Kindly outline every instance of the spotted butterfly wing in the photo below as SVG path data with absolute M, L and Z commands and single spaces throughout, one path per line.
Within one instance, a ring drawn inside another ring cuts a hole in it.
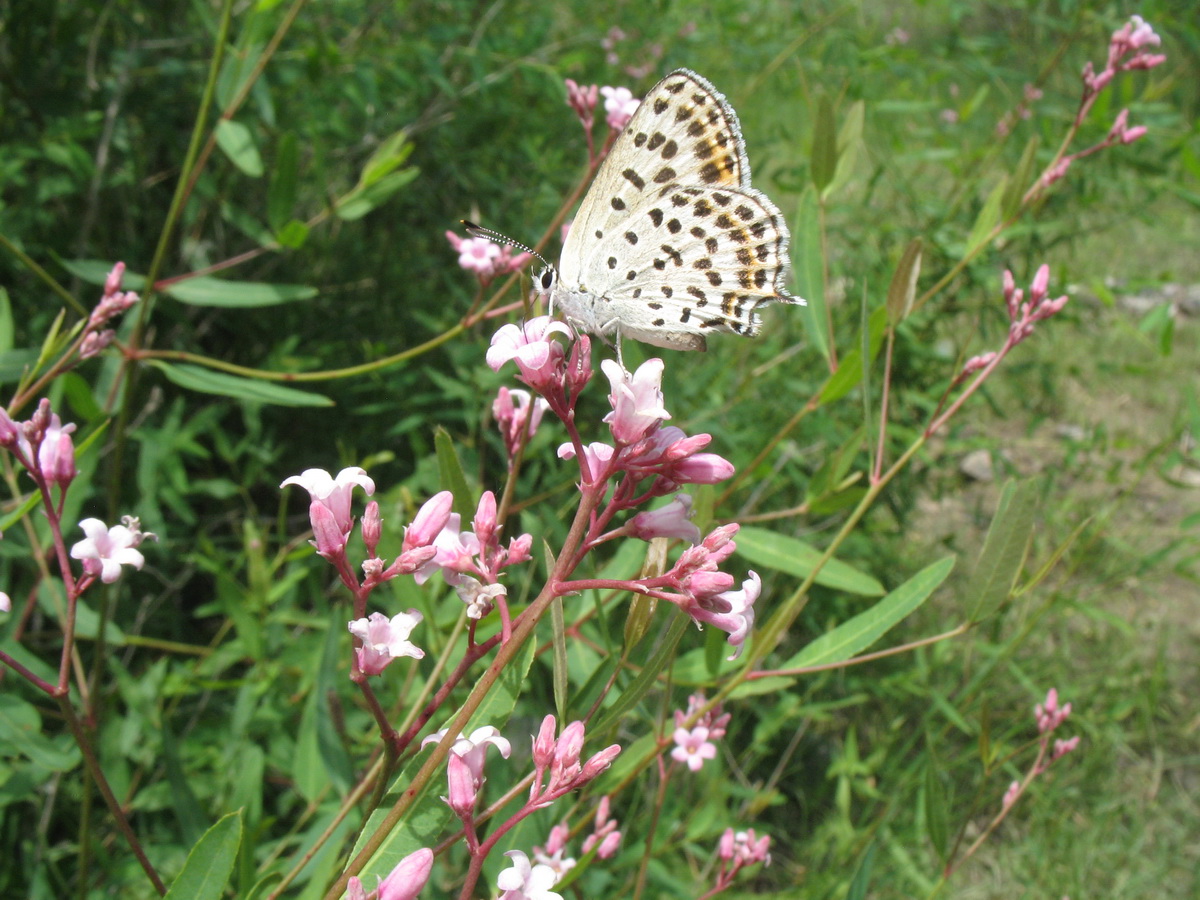
M 680 68 L 655 85 L 617 138 L 576 214 L 565 244 L 551 304 L 581 329 L 600 334 L 617 334 L 662 347 L 690 350 L 705 350 L 707 334 L 722 332 L 753 336 L 761 329 L 756 307 L 769 302 L 804 303 L 786 293 L 789 235 L 781 213 L 769 198 L 750 187 L 750 169 L 736 113 L 721 94 L 702 76 Z

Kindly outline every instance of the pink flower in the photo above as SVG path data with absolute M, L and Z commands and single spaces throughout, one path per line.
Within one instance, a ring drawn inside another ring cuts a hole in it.
M 585 855 L 599 842 L 597 856 L 603 859 L 609 858 L 616 852 L 621 840 L 621 832 L 617 829 L 618 821 L 609 817 L 610 801 L 607 794 L 600 799 L 594 819 L 593 831 L 584 841 L 582 848 Z
M 0 612 L 11 612 L 11 600 L 8 594 L 4 592 L 0 592 Z
M 511 751 L 511 743 L 501 736 L 498 730 L 492 726 L 485 726 L 475 730 L 469 738 L 460 735 L 451 748 L 450 752 L 459 757 L 467 764 L 477 788 L 482 785 L 486 750 L 488 746 L 495 746 L 504 758 L 508 758 Z M 426 737 L 421 744 L 422 748 L 431 743 L 436 744 L 441 742 L 448 730 L 444 729 Z
M 472 576 L 459 574 L 448 571 L 443 571 L 445 580 L 454 587 L 457 594 L 467 607 L 467 618 L 477 621 L 486 616 L 495 606 L 497 601 L 507 597 L 505 585 L 498 583 L 484 584 Z
M 1040 734 L 1054 730 L 1065 721 L 1070 714 L 1072 708 L 1070 702 L 1060 707 L 1058 703 L 1057 689 L 1051 688 L 1047 693 L 1044 704 L 1038 704 L 1035 708 L 1035 716 Z
M 580 760 L 585 738 L 585 724 L 580 721 L 575 721 L 566 726 L 557 740 L 553 739 L 556 722 L 553 715 L 546 715 L 533 745 L 535 776 L 530 792 L 530 802 L 538 806 L 545 806 L 568 791 L 579 788 L 602 773 L 621 751 L 620 745 L 613 744 L 595 754 L 581 765 Z M 543 784 L 548 773 L 548 782 Z
M 501 247 L 486 238 L 480 237 L 471 237 L 461 240 L 459 247 L 459 266 L 465 270 L 485 278 L 490 278 L 495 274 L 497 262 L 501 255 Z
M 449 521 L 453 504 L 453 494 L 448 491 L 442 491 L 432 497 L 422 505 L 410 526 L 405 531 L 403 549 L 407 551 L 421 547 L 430 546 L 446 527 Z
M 356 650 L 358 669 L 368 676 L 378 675 L 395 659 L 403 656 L 421 660 L 425 652 L 409 641 L 410 634 L 423 619 L 422 613 L 410 608 L 406 613 L 400 613 L 390 619 L 376 611 L 368 617 L 348 622 L 348 630 L 363 643 Z
M 706 760 L 714 759 L 718 753 L 715 744 L 709 741 L 709 733 L 706 727 L 699 725 L 692 729 L 677 728 L 673 736 L 676 746 L 671 753 L 672 758 L 678 762 L 685 763 L 692 772 L 698 772 Z
M 500 900 L 563 900 L 562 895 L 550 890 L 558 881 L 558 875 L 551 867 L 542 864 L 531 865 L 526 854 L 519 850 L 512 850 L 503 854 L 512 860 L 512 866 L 501 871 L 497 877 L 497 887 L 503 892 L 500 896 Z
M 550 407 L 543 397 L 533 398 L 528 391 L 501 386 L 492 408 L 509 457 L 513 458 L 526 441 L 536 433 L 545 412 Z
M 333 515 L 333 519 L 342 534 L 347 536 L 353 527 L 353 519 L 350 512 L 352 491 L 355 486 L 361 487 L 369 497 L 375 493 L 375 483 L 360 466 L 343 468 L 334 479 L 326 470 L 315 468 L 307 469 L 298 476 L 292 476 L 281 482 L 281 488 L 291 484 L 299 485 L 309 493 L 311 500 L 327 508 Z
M 560 824 L 552 827 L 545 847 L 533 846 L 533 857 L 536 863 L 547 866 L 555 871 L 558 881 L 576 865 L 576 860 L 572 857 L 566 855 L 566 842 L 569 837 L 570 829 L 564 825 Z
M 618 445 L 631 444 L 639 440 L 670 415 L 664 407 L 661 386 L 664 363 L 657 357 L 644 362 L 632 376 L 613 360 L 604 360 L 601 364 L 602 370 L 609 379 L 611 387 L 609 400 L 614 410 L 605 416 L 604 421 L 609 423 L 615 441 Z
M 85 533 L 86 539 L 75 544 L 70 551 L 71 558 L 83 561 L 83 569 L 88 575 L 99 576 L 104 583 L 114 583 L 120 575 L 122 565 L 129 565 L 140 570 L 144 563 L 144 556 L 136 548 L 148 534 L 144 536 L 136 527 L 136 520 L 131 519 L 134 529 L 123 524 L 108 527 L 99 519 L 89 518 L 80 522 L 80 527 Z
M 415 900 L 429 879 L 434 857 L 431 849 L 421 848 L 402 859 L 379 884 L 377 900 Z
M 696 724 L 705 726 L 708 730 L 710 740 L 718 740 L 725 735 L 727 726 L 731 719 L 731 714 L 723 712 L 721 704 L 719 703 L 698 719 Z M 694 716 L 703 707 L 707 704 L 707 700 L 703 693 L 696 693 L 689 696 L 687 710 L 676 710 L 674 714 L 675 723 L 678 728 L 683 728 L 686 721 Z
M 654 510 L 641 512 L 634 516 L 626 526 L 628 533 L 637 538 L 648 541 L 658 537 L 669 537 L 685 539 L 694 545 L 700 542 L 701 536 L 698 528 L 691 520 L 693 502 L 691 497 L 685 494 L 678 494 L 666 505 Z
M 521 328 L 513 324 L 505 324 L 493 336 L 486 357 L 487 364 L 497 372 L 504 363 L 514 359 L 524 381 L 539 392 L 544 394 L 563 384 L 565 352 L 561 343 L 550 339 L 556 332 L 570 339 L 573 332 L 564 324 L 553 320 L 547 315 L 528 320 Z
M 770 837 L 765 835 L 761 838 L 757 837 L 753 829 L 735 832 L 730 827 L 723 835 L 719 843 L 719 856 L 725 860 L 732 860 L 738 866 L 759 862 L 769 865 L 771 858 L 769 852 Z
M 712 597 L 695 597 L 691 603 L 681 605 L 685 612 L 699 624 L 710 624 L 728 633 L 728 643 L 735 648 L 729 659 L 736 659 L 741 653 L 743 645 L 755 622 L 754 603 L 761 593 L 761 578 L 751 570 L 739 591 L 727 590 Z
M 605 98 L 606 120 L 610 128 L 614 131 L 619 131 L 624 128 L 639 106 L 641 101 L 634 97 L 629 89 L 624 87 L 610 87 L 606 86 L 600 88 L 600 92 Z
M 1077 748 L 1080 740 L 1079 736 L 1075 736 L 1069 739 L 1056 739 L 1053 746 L 1052 761 L 1056 760 Z

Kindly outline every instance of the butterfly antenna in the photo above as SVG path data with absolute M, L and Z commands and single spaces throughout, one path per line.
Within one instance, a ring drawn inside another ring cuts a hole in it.
M 466 231 L 474 237 L 483 237 L 500 244 L 510 246 L 534 256 L 547 268 L 553 268 L 549 262 L 539 253 L 531 247 L 494 230 L 475 224 L 467 220 L 460 220 Z

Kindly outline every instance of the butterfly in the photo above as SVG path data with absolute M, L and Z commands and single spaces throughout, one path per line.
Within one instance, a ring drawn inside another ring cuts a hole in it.
M 737 115 L 725 98 L 705 78 L 687 69 L 676 69 L 651 88 L 612 146 L 580 206 L 568 233 L 557 270 L 549 265 L 535 277 L 535 288 L 577 328 L 592 333 L 633 339 L 664 348 L 704 351 L 707 335 L 722 332 L 755 337 L 761 328 L 757 307 L 770 302 L 805 304 L 786 292 L 789 234 L 781 212 L 770 199 L 750 186 L 750 168 Z

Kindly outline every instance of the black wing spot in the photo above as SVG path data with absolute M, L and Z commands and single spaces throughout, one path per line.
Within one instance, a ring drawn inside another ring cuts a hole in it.
M 670 83 L 664 86 L 666 90 L 673 94 L 677 94 L 685 88 L 687 83 L 685 79 L 679 81 Z
M 680 319 L 680 323 L 687 323 L 690 317 L 691 313 L 691 309 L 687 307 L 684 307 L 681 312 Z
M 706 239 L 705 244 L 706 250 L 711 254 L 716 254 L 719 246 L 717 238 L 711 237 Z
M 704 182 L 710 184 L 720 180 L 721 176 L 720 170 L 716 164 L 712 162 L 707 162 L 700 170 L 699 175 Z
M 707 233 L 701 226 L 695 226 L 690 229 L 690 233 L 696 238 L 701 239 L 705 237 Z
M 718 272 L 710 270 L 706 274 L 710 284 L 714 286 L 719 286 L 722 282 L 722 278 Z
M 664 217 L 662 210 L 656 208 L 650 210 L 648 214 L 654 225 L 656 227 L 660 226 Z
M 648 138 L 646 134 L 640 131 L 634 138 L 634 142 L 635 146 L 640 147 L 645 144 Z
M 616 268 L 618 263 L 616 257 L 609 257 L 607 261 L 608 269 L 612 270 Z
M 653 106 L 655 113 L 660 115 L 668 109 L 669 105 L 668 101 L 665 99 L 660 97 L 655 100 Z
M 731 200 L 730 196 L 722 193 L 714 192 L 712 196 L 715 202 L 721 206 L 725 206 L 729 204 Z
M 678 144 L 673 140 L 668 140 L 664 146 L 661 155 L 663 159 L 671 159 L 678 153 Z
M 701 270 L 711 269 L 713 264 L 711 259 L 707 257 L 703 257 L 696 260 L 693 264 L 693 268 Z
M 736 215 L 744 221 L 751 221 L 754 217 L 754 210 L 746 205 L 739 205 L 735 211 Z
M 622 211 L 626 209 L 626 203 L 619 197 L 614 197 L 610 199 L 610 204 L 613 209 L 618 211 Z
M 665 297 L 669 298 L 673 296 L 673 288 L 665 285 L 660 288 L 662 292 Z
M 667 222 L 667 229 L 672 234 L 677 234 L 683 228 L 679 220 L 673 218 Z
M 655 301 L 650 301 L 646 304 L 649 308 L 657 311 L 662 309 L 663 305 L 661 302 Z
M 687 128 L 687 134 L 692 137 L 699 137 L 705 133 L 705 127 L 703 123 L 695 119 Z
M 636 233 L 632 231 L 627 231 L 624 236 L 627 242 L 632 245 L 636 245 L 638 242 L 638 237 Z
M 653 180 L 658 184 L 664 184 L 676 180 L 676 174 L 675 170 L 668 166 L 664 166 L 655 176 Z
M 657 327 L 661 327 L 665 325 L 665 319 L 660 318 L 653 320 L 653 324 Z
M 661 132 L 657 132 L 651 136 L 646 146 L 647 149 L 652 151 L 663 145 L 667 139 Z
M 640 191 L 644 188 L 645 184 L 644 180 L 631 168 L 622 171 L 622 176 Z

